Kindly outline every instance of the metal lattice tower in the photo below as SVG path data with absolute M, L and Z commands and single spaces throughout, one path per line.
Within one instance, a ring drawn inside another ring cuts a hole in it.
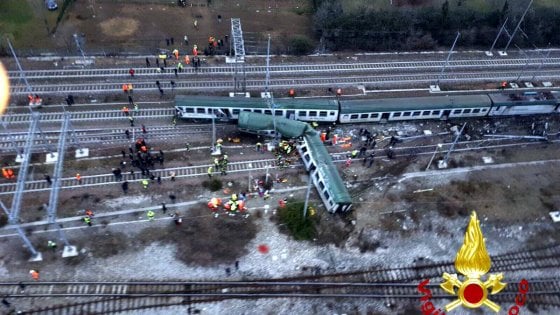
M 241 22 L 239 18 L 231 18 L 231 41 L 234 43 L 229 47 L 233 47 L 233 53 L 235 54 L 234 77 L 234 92 L 237 93 L 240 91 L 244 93 L 246 92 L 246 83 L 245 60 L 245 49 L 242 29 L 241 26 Z M 241 69 L 239 69 L 239 64 L 241 64 Z
M 508 22 L 509 17 L 507 17 L 501 27 L 490 49 L 489 50 L 490 55 L 491 55 L 493 50 L 494 50 L 496 44 L 503 31 L 505 30 L 507 22 Z
M 29 94 L 33 94 L 33 91 L 27 79 L 15 52 L 9 39 L 7 37 L 6 39 L 7 43 L 16 63 L 19 72 L 20 80 L 23 80 L 26 86 L 26 89 Z
M 19 225 L 19 215 L 21 207 L 21 202 L 25 186 L 29 164 L 31 157 L 31 151 L 33 144 L 37 127 L 40 119 L 40 114 L 37 112 L 32 112 L 30 125 L 23 150 L 21 166 L 17 179 L 16 188 L 14 193 L 10 210 L 6 209 L 2 202 L 1 206 L 8 215 L 10 224 L 15 225 L 18 233 L 31 252 L 32 256 L 32 260 L 41 260 L 41 254 L 37 252 Z
M 531 0 L 528 5 L 520 19 L 516 27 L 510 37 L 508 43 L 507 42 L 505 49 L 504 47 L 504 52 L 508 52 L 507 51 L 511 43 L 517 32 L 520 28 L 521 24 L 523 21 L 526 15 L 534 0 Z
M 65 246 L 63 254 L 63 257 L 74 256 L 78 254 L 75 246 L 71 246 L 59 224 L 57 224 L 57 207 L 59 194 L 61 183 L 60 179 L 61 179 L 63 167 L 66 139 L 67 133 L 70 126 L 70 114 L 65 111 L 64 118 L 60 134 L 58 145 L 58 155 L 54 170 L 53 172 L 52 183 L 47 211 L 48 215 L 48 223 L 56 226 L 59 235 L 59 239 L 64 242 Z
M 82 48 L 77 34 L 73 34 L 73 37 L 76 45 L 82 56 L 83 64 L 84 68 L 87 65 L 86 60 L 86 58 L 84 52 Z
M 448 54 L 444 65 L 442 68 L 441 73 L 440 73 L 436 82 L 436 86 L 439 86 L 440 80 L 442 77 L 446 68 L 448 65 L 457 42 L 460 36 L 460 32 L 457 32 L 457 34 L 452 46 Z

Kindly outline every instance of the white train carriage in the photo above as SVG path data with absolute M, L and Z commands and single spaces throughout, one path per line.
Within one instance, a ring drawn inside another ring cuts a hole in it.
M 186 119 L 197 120 L 208 120 L 214 117 L 223 120 L 238 120 L 240 111 L 249 112 L 260 114 L 273 115 L 285 118 L 306 121 L 333 122 L 337 121 L 339 112 L 338 109 L 338 104 L 336 100 L 319 99 L 282 99 L 274 100 L 274 109 L 271 109 L 265 98 L 241 98 L 219 97 L 193 96 L 177 95 L 175 99 L 175 108 L 179 117 Z
M 459 118 L 487 116 L 492 106 L 490 98 L 486 95 L 454 95 L 452 96 L 434 96 L 410 98 L 343 100 L 340 101 L 340 123 L 347 123 L 374 122 L 389 121 Z
M 488 94 L 493 103 L 493 106 L 489 114 L 491 116 L 510 116 L 525 115 L 546 114 L 556 112 L 558 111 L 558 99 L 550 92 L 539 92 L 534 91 L 530 92 L 524 92 L 505 94 Z

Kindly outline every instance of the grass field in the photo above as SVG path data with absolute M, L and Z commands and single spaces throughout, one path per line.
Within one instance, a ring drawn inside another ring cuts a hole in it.
M 47 10 L 43 0 L 0 0 L 0 33 L 2 37 L 7 36 L 12 40 L 14 46 L 26 45 L 32 42 L 39 44 L 44 44 L 48 39 L 48 30 L 54 27 L 58 12 L 52 12 Z

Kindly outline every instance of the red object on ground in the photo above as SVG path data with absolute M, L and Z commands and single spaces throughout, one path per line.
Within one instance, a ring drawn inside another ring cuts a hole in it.
M 263 254 L 267 254 L 269 252 L 269 248 L 268 245 L 264 244 L 262 244 L 258 246 L 258 251 Z

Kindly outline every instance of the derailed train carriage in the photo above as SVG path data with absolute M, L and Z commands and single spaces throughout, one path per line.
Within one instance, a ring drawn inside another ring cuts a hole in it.
M 289 138 L 301 138 L 301 142 L 297 145 L 297 149 L 304 163 L 305 168 L 308 172 L 311 180 L 316 188 L 321 199 L 326 208 L 330 212 L 345 212 L 350 210 L 352 206 L 352 201 L 350 196 L 332 161 L 332 159 L 321 140 L 318 133 L 307 123 L 280 117 L 273 118 L 273 116 L 256 113 L 246 112 L 240 112 L 238 119 L 238 127 L 241 131 L 253 133 L 258 133 L 275 129 L 283 136 Z

